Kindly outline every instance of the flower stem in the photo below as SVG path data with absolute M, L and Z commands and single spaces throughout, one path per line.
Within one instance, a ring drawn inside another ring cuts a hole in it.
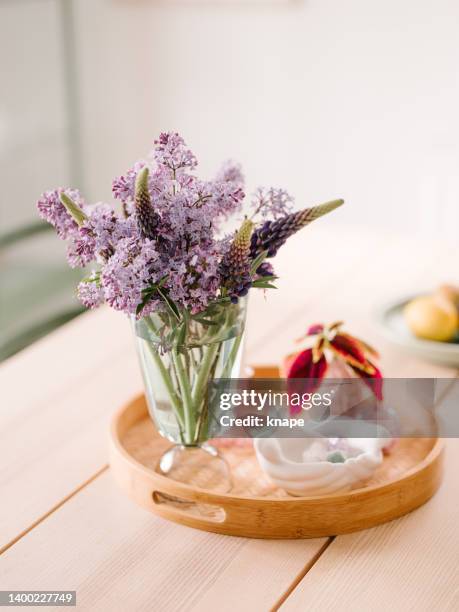
M 170 398 L 171 402 L 176 414 L 180 427 L 184 428 L 184 419 L 183 410 L 168 371 L 158 353 L 150 341 L 146 341 L 149 351 L 160 373 Z M 151 331 L 157 336 L 158 332 L 149 316 L 144 319 Z
M 195 418 L 193 402 L 189 380 L 182 361 L 182 358 L 175 346 L 171 351 L 172 359 L 175 369 L 180 387 L 183 404 L 185 425 L 185 442 L 189 444 L 193 443 L 194 439 L 194 433 Z
M 242 334 L 235 337 L 235 339 L 229 355 L 227 359 L 222 372 L 220 378 L 229 378 L 229 377 L 240 347 L 242 339 Z
M 193 404 L 198 410 L 201 405 L 205 389 L 211 369 L 221 344 L 220 342 L 216 342 L 204 348 L 204 355 L 199 367 L 199 371 L 195 381 L 195 384 L 193 390 Z
M 203 398 L 203 404 L 201 409 L 199 413 L 198 420 L 196 428 L 196 439 L 198 442 L 201 438 L 201 433 L 204 423 L 208 422 L 209 396 L 208 392 Z M 214 358 L 209 377 L 209 380 L 213 380 L 215 376 L 216 367 L 220 356 L 220 352 L 223 344 L 219 342 L 218 351 Z M 206 436 L 207 438 L 207 431 Z

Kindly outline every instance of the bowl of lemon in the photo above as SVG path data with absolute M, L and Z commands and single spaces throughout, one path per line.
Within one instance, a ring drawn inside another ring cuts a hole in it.
M 383 333 L 391 342 L 423 359 L 451 367 L 459 367 L 459 288 L 452 285 L 442 285 L 432 292 L 409 297 L 383 308 L 379 316 Z

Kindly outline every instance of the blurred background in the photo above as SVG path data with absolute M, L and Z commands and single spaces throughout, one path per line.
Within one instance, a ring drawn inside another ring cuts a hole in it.
M 242 161 L 249 190 L 260 184 L 286 187 L 296 198 L 298 208 L 341 196 L 347 200 L 346 214 L 332 215 L 327 222 L 365 228 L 378 226 L 394 233 L 457 243 L 459 220 L 459 48 L 457 33 L 459 5 L 455 0 L 387 0 L 378 3 L 359 0 L 219 0 L 0 0 L 0 172 L 2 183 L 0 218 L 0 359 L 11 354 L 82 311 L 74 299 L 75 274 L 66 267 L 62 245 L 37 218 L 34 204 L 43 190 L 59 186 L 78 186 L 88 201 L 111 200 L 111 180 L 148 151 L 159 131 L 178 130 L 201 160 L 200 173 L 211 176 L 225 157 Z

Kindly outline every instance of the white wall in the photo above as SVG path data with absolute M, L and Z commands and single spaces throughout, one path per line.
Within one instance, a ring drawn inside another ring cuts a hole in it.
M 88 195 L 95 200 L 110 196 L 110 179 L 146 152 L 160 129 L 179 129 L 201 159 L 203 173 L 211 173 L 221 159 L 230 155 L 243 161 L 250 186 L 262 183 L 286 186 L 297 198 L 299 206 L 343 195 L 348 205 L 327 222 L 374 224 L 456 239 L 459 216 L 459 36 L 459 3 L 455 0 L 286 0 L 249 3 L 235 0 L 207 2 L 157 0 L 74 0 L 79 58 L 81 128 Z
M 299 205 L 343 195 L 349 204 L 334 221 L 380 224 L 416 232 L 433 233 L 455 240 L 459 221 L 459 36 L 459 3 L 454 0 L 310 0 L 273 3 L 216 2 L 208 4 L 170 1 L 78 0 L 78 24 L 83 51 L 81 67 L 87 150 L 90 172 L 87 183 L 92 194 L 107 194 L 107 180 L 145 150 L 160 129 L 178 129 L 200 155 L 205 172 L 212 170 L 219 159 L 229 154 L 243 161 L 250 184 L 271 183 L 287 186 L 297 197 Z

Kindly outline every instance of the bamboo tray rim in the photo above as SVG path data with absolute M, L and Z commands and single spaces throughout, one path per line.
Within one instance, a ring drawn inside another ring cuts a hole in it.
M 139 422 L 145 418 L 149 418 L 144 393 L 140 393 L 118 409 L 112 418 L 110 429 L 111 442 L 117 451 L 132 467 L 158 482 L 158 487 L 161 482 L 166 490 L 172 483 L 176 492 L 181 491 L 185 497 L 190 498 L 190 494 L 196 498 L 197 496 L 205 498 L 207 503 L 223 503 L 223 501 L 237 503 L 242 500 L 246 502 L 285 504 L 293 505 L 316 504 L 320 505 L 324 500 L 328 503 L 339 500 L 370 495 L 375 491 L 384 492 L 396 487 L 402 482 L 407 480 L 423 470 L 430 464 L 439 458 L 445 447 L 444 440 L 440 438 L 427 438 L 434 441 L 432 447 L 421 461 L 398 477 L 386 483 L 360 487 L 344 493 L 316 496 L 303 496 L 284 498 L 269 496 L 232 495 L 231 493 L 216 493 L 206 489 L 171 480 L 165 476 L 149 468 L 138 461 L 127 451 L 122 442 L 118 431 L 120 420 L 129 407 L 143 399 L 144 409 L 131 424 Z

